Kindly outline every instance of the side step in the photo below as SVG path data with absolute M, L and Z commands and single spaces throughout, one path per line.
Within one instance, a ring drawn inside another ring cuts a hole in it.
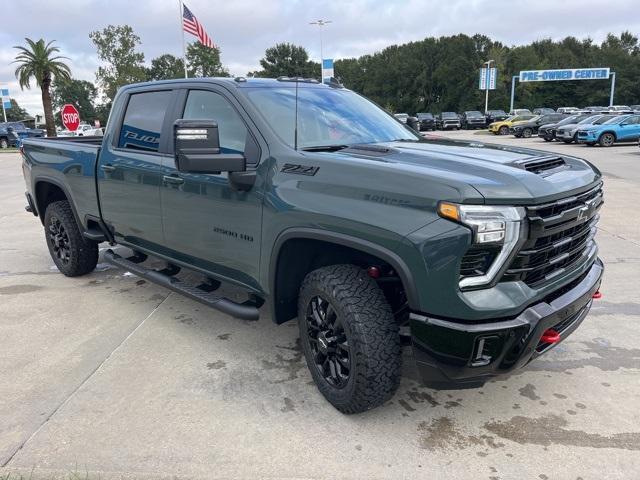
M 188 297 L 236 318 L 253 321 L 258 320 L 259 316 L 259 311 L 255 306 L 240 304 L 226 298 L 211 293 L 199 288 L 187 284 L 176 278 L 169 276 L 164 273 L 144 267 L 118 255 L 110 249 L 104 253 L 104 260 L 109 263 L 129 271 L 134 274 L 149 281 L 157 284 Z

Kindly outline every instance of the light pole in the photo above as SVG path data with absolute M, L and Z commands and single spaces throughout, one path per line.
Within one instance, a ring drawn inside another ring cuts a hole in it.
M 488 100 L 490 77 L 491 79 L 490 70 L 490 64 L 495 61 L 493 60 L 489 60 L 483 64 L 487 66 L 486 72 L 485 93 L 485 115 L 487 114 L 488 110 Z
M 324 61 L 323 52 L 323 27 L 333 22 L 330 20 L 319 19 L 313 22 L 309 22 L 310 25 L 317 25 L 320 30 L 320 50 L 321 62 L 320 60 L 321 71 L 320 80 L 323 81 L 323 73 L 322 75 L 323 67 L 323 59 Z

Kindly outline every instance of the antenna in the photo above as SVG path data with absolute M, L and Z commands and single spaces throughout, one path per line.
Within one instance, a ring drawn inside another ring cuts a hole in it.
M 298 83 L 299 83 L 297 78 L 296 77 L 295 84 L 295 104 L 294 137 L 294 150 L 297 150 L 298 140 Z

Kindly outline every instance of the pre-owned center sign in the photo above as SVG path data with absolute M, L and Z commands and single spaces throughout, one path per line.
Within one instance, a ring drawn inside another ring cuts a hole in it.
M 577 80 L 585 80 L 608 79 L 610 75 L 610 68 L 579 68 L 577 69 L 564 69 L 542 70 L 538 70 L 520 71 L 519 80 L 521 82 L 558 81 Z

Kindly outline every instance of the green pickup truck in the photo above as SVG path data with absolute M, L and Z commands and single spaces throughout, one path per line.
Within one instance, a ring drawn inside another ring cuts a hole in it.
M 594 239 L 603 197 L 601 172 L 584 160 L 525 149 L 422 137 L 374 104 L 334 81 L 324 84 L 301 78 L 253 79 L 240 78 L 161 81 L 127 86 L 119 90 L 103 137 L 28 139 L 23 144 L 23 171 L 26 182 L 27 210 L 40 218 L 49 250 L 58 269 L 68 277 L 89 274 L 97 264 L 101 241 L 120 248 L 103 252 L 104 260 L 235 317 L 257 321 L 260 312 L 278 325 L 297 318 L 303 352 L 312 376 L 323 396 L 342 413 L 360 413 L 391 399 L 401 380 L 402 345 L 411 346 L 417 366 L 426 384 L 445 387 L 475 388 L 494 376 L 522 367 L 559 343 L 582 323 L 600 286 L 603 269 Z M 224 281 L 247 293 L 245 302 L 233 301 L 215 292 Z M 144 262 L 151 256 L 156 269 Z

